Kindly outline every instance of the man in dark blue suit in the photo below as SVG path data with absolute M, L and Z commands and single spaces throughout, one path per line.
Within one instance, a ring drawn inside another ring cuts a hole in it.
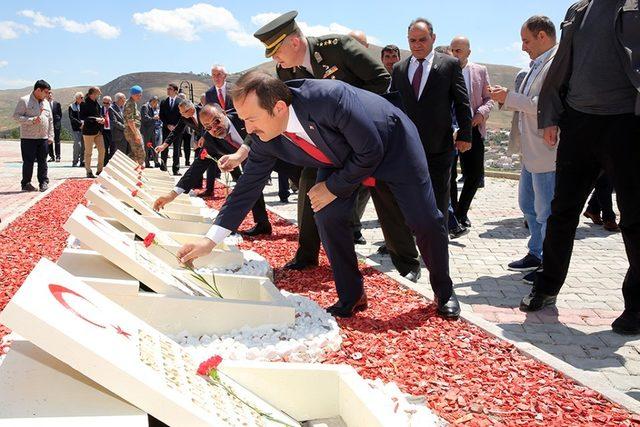
M 364 181 L 378 178 L 388 184 L 410 228 L 416 237 L 418 246 L 430 274 L 430 281 L 436 297 L 438 313 L 448 318 L 457 318 L 461 310 L 453 290 L 448 263 L 447 234 L 442 214 L 437 208 L 422 145 L 416 127 L 404 113 L 380 96 L 338 81 L 322 80 L 293 80 L 286 83 L 264 73 L 252 72 L 242 76 L 232 94 L 237 112 L 254 140 L 244 171 L 205 238 L 198 242 L 184 245 L 178 252 L 181 262 L 186 263 L 211 251 L 213 247 L 237 227 L 259 197 L 278 159 L 300 166 L 319 168 L 317 182 L 309 192 L 316 223 L 334 274 L 339 301 L 327 309 L 333 315 L 347 317 L 368 307 L 354 246 L 350 220 L 358 186 Z

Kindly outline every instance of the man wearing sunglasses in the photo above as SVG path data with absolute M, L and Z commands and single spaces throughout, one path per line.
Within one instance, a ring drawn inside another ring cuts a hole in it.
M 234 153 L 242 146 L 247 135 L 243 121 L 232 111 L 228 116 L 218 104 L 209 104 L 201 108 L 197 115 L 195 105 L 188 100 L 179 105 L 181 119 L 164 143 L 155 150 L 160 152 L 170 146 L 174 138 L 178 138 L 186 127 L 193 129 L 201 136 L 198 142 L 198 146 L 207 152 L 208 156 L 197 155 L 193 162 L 171 192 L 164 196 L 159 197 L 154 203 L 154 209 L 159 210 L 183 193 L 200 187 L 205 170 L 216 164 L 217 159 L 225 155 Z M 261 234 L 270 235 L 273 230 L 269 221 L 263 196 L 260 196 L 252 209 L 255 226 L 247 232 L 253 232 L 257 230 Z M 235 168 L 230 173 L 234 181 L 238 180 L 242 174 L 240 168 Z

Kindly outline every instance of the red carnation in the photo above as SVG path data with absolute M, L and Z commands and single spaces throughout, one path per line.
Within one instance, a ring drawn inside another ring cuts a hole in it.
M 145 168 L 146 167 L 142 165 L 140 166 L 141 170 L 144 170 Z
M 151 148 L 153 148 L 153 144 L 152 142 L 148 142 L 147 144 L 147 148 L 153 149 Z
M 145 247 L 149 247 L 154 243 L 155 239 L 155 233 L 149 233 L 145 238 L 143 242 Z
M 143 185 L 144 184 L 140 181 L 139 180 L 136 184 L 137 187 L 142 187 Z
M 212 371 L 216 371 L 218 366 L 222 361 L 222 356 L 216 355 L 206 360 L 200 364 L 197 371 L 198 375 L 207 376 L 212 376 Z
M 205 160 L 207 158 L 208 154 L 207 150 L 203 148 L 200 152 L 200 154 L 199 156 L 201 160 Z
M 131 191 L 131 195 L 132 197 L 136 197 L 138 193 L 138 191 L 139 190 L 135 189 Z
M 134 170 L 139 172 L 141 170 L 141 166 L 139 165 L 137 165 L 134 169 Z

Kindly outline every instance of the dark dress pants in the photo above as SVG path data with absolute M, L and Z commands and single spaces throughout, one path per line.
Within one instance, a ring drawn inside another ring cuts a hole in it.
M 179 164 L 180 150 L 182 143 L 182 138 L 175 138 L 172 145 L 172 151 L 173 155 L 172 162 L 172 172 L 176 173 L 179 172 Z M 161 152 L 161 158 L 166 169 L 168 162 L 168 148 Z M 170 133 L 169 129 L 167 127 L 163 127 L 162 131 L 163 135 L 163 142 L 165 141 Z
M 110 129 L 104 129 L 103 132 L 103 139 L 105 150 L 105 156 L 104 165 L 106 166 L 109 160 L 114 154 L 117 148 L 116 143 L 112 138 L 112 134 Z
M 612 201 L 613 185 L 611 181 L 605 173 L 602 173 L 596 182 L 594 191 L 589 200 L 586 210 L 591 213 L 601 215 L 603 221 L 616 221 L 616 215 L 613 209 Z
M 21 184 L 23 187 L 31 182 L 33 173 L 34 163 L 38 164 L 37 176 L 38 182 L 41 185 L 49 182 L 48 175 L 47 154 L 48 156 L 48 143 L 47 139 L 21 139 L 21 154 L 23 163 L 22 168 L 22 177 Z
M 190 163 L 191 147 L 191 134 L 185 131 L 182 136 L 182 147 L 185 159 L 185 165 L 189 165 Z
M 543 247 L 544 255 L 544 270 L 536 275 L 535 286 L 542 293 L 552 295 L 558 294 L 566 278 L 571 258 L 575 235 L 582 209 L 603 168 L 614 185 L 621 215 L 620 226 L 629 264 L 622 288 L 625 308 L 640 313 L 640 202 L 640 168 L 640 117 L 631 114 L 607 116 L 586 114 L 568 108 L 560 123 L 560 138 L 557 155 L 556 186 Z
M 61 156 L 61 129 L 59 125 L 57 128 L 54 125 L 54 143 L 49 145 L 48 150 L 49 156 L 52 160 L 56 159 L 59 160 Z
M 472 129 L 472 146 L 470 150 L 460 154 L 460 158 L 464 160 L 465 170 L 464 174 L 465 178 L 462 190 L 459 198 L 454 209 L 457 218 L 463 218 L 467 217 L 472 201 L 484 177 L 484 139 L 480 133 L 477 126 Z M 457 193 L 457 187 L 451 187 L 451 193 L 455 188 Z
M 444 217 L 444 223 L 448 224 L 448 210 L 450 198 L 450 182 L 451 166 L 454 158 L 455 150 L 451 150 L 443 153 L 428 153 L 426 154 L 430 178 L 433 188 L 436 205 Z
M 414 233 L 424 261 L 429 271 L 431 284 L 437 298 L 447 300 L 453 292 L 451 280 L 449 276 L 447 237 L 442 214 L 437 208 L 430 180 L 426 179 L 423 183 L 413 184 L 386 182 L 410 230 Z M 339 299 L 344 305 L 356 302 L 363 293 L 363 279 L 358 266 L 350 223 L 351 216 L 357 196 L 355 191 L 349 198 L 337 198 L 314 215 L 319 233 L 333 272 Z M 318 175 L 318 181 L 325 181 L 334 170 L 324 168 Z
M 314 218 L 313 210 L 309 199 L 307 195 L 309 190 L 315 185 L 318 169 L 306 167 L 302 169 L 298 185 L 298 194 L 297 213 L 299 233 L 298 240 L 298 248 L 296 252 L 295 259 L 299 262 L 311 264 L 317 264 L 318 260 L 320 245 L 320 239 Z M 353 241 L 353 233 L 348 233 L 352 241 Z

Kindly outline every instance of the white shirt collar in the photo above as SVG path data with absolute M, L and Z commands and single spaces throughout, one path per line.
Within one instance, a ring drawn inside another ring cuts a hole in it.
M 219 89 L 216 85 L 216 91 L 222 91 L 223 94 L 226 94 L 226 83 L 227 85 L 226 79 L 225 81 L 221 87 Z
M 424 63 L 423 61 L 423 66 L 425 66 L 432 63 L 433 61 L 434 55 L 434 51 L 432 50 L 427 57 L 426 56 Z M 418 63 L 418 59 L 413 56 L 412 56 L 410 60 L 411 63 L 416 65 L 417 67 Z
M 307 47 L 303 61 L 304 62 L 300 65 L 303 67 L 310 73 L 313 74 L 313 69 L 311 63 L 310 47 L 308 45 Z
M 287 124 L 285 132 L 295 133 L 298 136 L 302 138 L 311 144 L 315 146 L 316 145 L 310 137 L 299 120 L 292 105 L 289 105 L 289 115 Z
M 532 61 L 532 65 L 531 68 L 537 67 L 539 66 L 547 60 L 551 54 L 553 50 L 553 47 L 552 47 Z

